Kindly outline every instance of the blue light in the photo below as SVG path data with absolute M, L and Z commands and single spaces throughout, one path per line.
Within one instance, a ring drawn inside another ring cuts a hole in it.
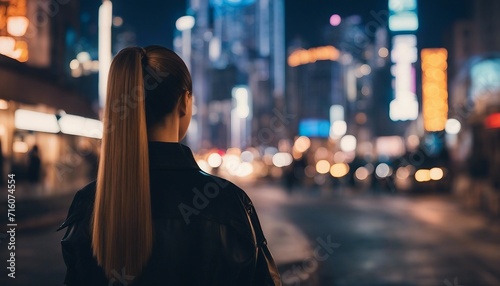
M 485 96 L 488 97 L 495 95 L 500 91 L 500 57 L 495 59 L 490 59 L 482 61 L 474 65 L 471 69 L 471 79 L 472 83 L 470 89 L 470 93 L 471 97 L 475 100 L 479 97 Z
M 417 5 L 416 0 L 389 0 L 389 10 L 392 12 L 410 11 L 415 10 Z
M 237 7 L 247 6 L 252 4 L 255 3 L 255 0 L 210 0 L 210 4 L 214 7 L 230 6 Z
M 328 120 L 310 119 L 305 119 L 300 121 L 299 126 L 299 136 L 316 137 L 326 138 L 329 136 L 330 128 L 330 124 Z
M 392 31 L 415 31 L 417 30 L 419 26 L 417 14 L 414 12 L 412 12 L 408 11 L 410 12 L 403 12 L 392 15 L 389 18 L 389 29 Z
M 416 31 L 419 26 L 417 12 L 417 0 L 389 0 L 389 29 L 392 31 Z

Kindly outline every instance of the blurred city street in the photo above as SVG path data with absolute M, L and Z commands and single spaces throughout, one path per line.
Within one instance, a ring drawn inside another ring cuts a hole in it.
M 60 243 L 65 231 L 55 231 L 65 218 L 76 190 L 98 177 L 102 181 L 146 178 L 146 149 L 129 132 L 146 131 L 147 141 L 178 142 L 189 147 L 200 170 L 241 185 L 253 201 L 285 286 L 358 285 L 443 285 L 447 286 L 500 285 L 500 21 L 498 0 L 307 0 L 184 0 L 180 1 L 46 0 L 0 0 L 0 217 L 0 285 L 62 285 L 65 272 Z M 134 88 L 124 86 L 132 77 L 112 76 L 118 53 L 132 50 L 141 63 L 119 70 L 125 74 L 136 74 Z M 186 94 L 191 96 L 185 106 L 173 128 L 157 130 L 174 113 L 166 102 Z M 177 54 L 181 60 L 176 64 L 156 64 L 155 49 Z M 104 159 L 111 154 L 139 154 L 144 165 L 136 171 L 127 156 Z M 172 73 L 161 70 L 186 65 L 181 88 Z M 133 202 L 132 208 L 146 207 L 138 214 L 147 215 L 147 204 Z M 101 142 L 117 142 L 110 153 Z M 15 266 L 8 270 L 6 261 L 15 255 Z M 109 161 L 113 164 L 111 173 L 103 166 Z
M 291 196 L 279 185 L 262 183 L 255 185 L 243 186 L 255 204 L 271 250 L 280 268 L 284 285 L 482 285 L 500 285 L 500 221 L 489 220 L 482 214 L 466 211 L 446 195 L 406 196 L 398 194 L 357 193 L 352 191 L 296 189 Z M 42 226 L 18 232 L 16 260 L 18 264 L 16 278 L 8 281 L 4 272 L 0 278 L 0 285 L 62 285 L 65 269 L 60 252 L 60 240 L 65 233 L 55 231 L 62 213 L 52 210 L 53 220 L 46 219 Z M 0 254 L 4 258 L 6 247 L 1 247 Z M 19 223 L 29 223 L 32 218 Z M 2 261 L 2 273 L 6 267 Z

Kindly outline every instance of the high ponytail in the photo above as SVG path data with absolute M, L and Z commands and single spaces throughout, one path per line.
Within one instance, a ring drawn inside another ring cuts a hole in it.
M 104 124 L 105 128 L 102 141 L 96 189 L 96 194 L 91 226 L 93 254 L 96 258 L 98 263 L 104 270 L 108 278 L 112 278 L 115 272 L 133 277 L 138 276 L 148 261 L 152 251 L 153 239 L 153 229 L 151 212 L 149 170 L 148 145 L 145 110 L 145 96 L 142 59 L 145 55 L 144 49 L 138 48 L 126 48 L 116 55 L 111 65 L 109 73 L 106 104 L 104 114 Z

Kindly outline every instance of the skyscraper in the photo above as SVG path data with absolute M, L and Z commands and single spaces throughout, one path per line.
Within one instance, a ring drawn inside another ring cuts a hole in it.
M 194 127 L 198 130 L 192 135 L 197 137 L 192 143 L 199 148 L 214 144 L 223 148 L 228 146 L 234 131 L 231 127 L 231 109 L 235 107 L 232 99 L 233 87 L 248 87 L 250 114 L 247 118 L 247 134 L 241 134 L 241 147 L 252 145 L 266 144 L 270 142 L 260 142 L 257 135 L 260 129 L 264 128 L 265 117 L 272 112 L 276 102 L 283 97 L 284 89 L 285 56 L 284 45 L 284 0 L 190 0 L 187 13 L 195 18 L 195 22 L 192 32 L 191 51 L 190 63 L 197 109 Z M 174 41 L 174 45 L 179 52 L 183 45 L 179 35 Z

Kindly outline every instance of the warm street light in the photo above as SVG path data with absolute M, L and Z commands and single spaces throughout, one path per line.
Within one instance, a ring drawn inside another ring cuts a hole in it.
M 309 50 L 301 49 L 297 50 L 291 53 L 288 58 L 288 62 L 289 66 L 294 67 L 301 65 L 312 63 L 317 61 L 324 60 L 337 61 L 340 56 L 340 51 L 336 48 L 332 46 L 321 46 L 323 47 L 318 47 L 307 49 Z
M 15 39 L 11 37 L 5 36 L 0 36 L 0 53 L 8 56 L 12 57 L 10 54 L 14 51 L 15 47 Z
M 445 129 L 448 118 L 448 102 L 447 79 L 447 58 L 448 54 L 446 49 L 442 48 L 436 48 L 434 49 L 424 49 L 421 51 L 422 73 L 422 111 L 424 122 L 424 128 L 428 131 L 441 131 Z
M 29 20 L 24 16 L 9 16 L 7 20 L 7 32 L 11 35 L 16 37 L 20 37 L 24 35 L 26 32 L 29 25 Z

